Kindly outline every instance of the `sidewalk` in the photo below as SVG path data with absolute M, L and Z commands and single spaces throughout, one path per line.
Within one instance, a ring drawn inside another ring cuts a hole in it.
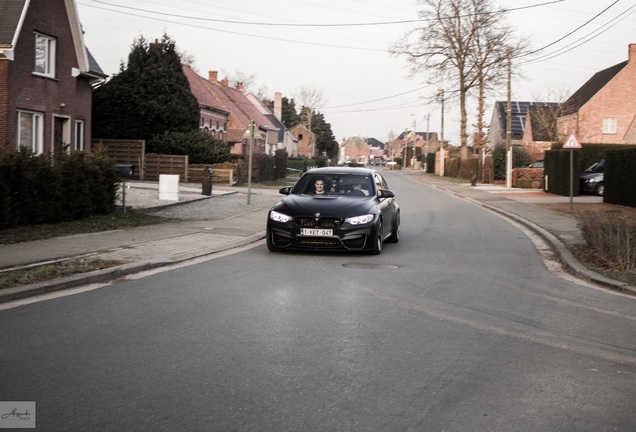
M 175 222 L 123 230 L 75 235 L 12 245 L 0 245 L 0 269 L 20 268 L 72 258 L 87 257 L 121 261 L 125 263 L 111 268 L 31 285 L 0 290 L 0 303 L 92 283 L 104 283 L 127 275 L 200 257 L 252 243 L 264 238 L 267 210 L 282 197 L 277 190 L 251 189 L 250 204 L 247 204 L 247 190 L 243 188 L 214 187 L 212 197 L 202 195 L 199 185 L 180 185 L 179 202 L 159 200 L 158 184 L 151 182 L 127 182 L 126 207 L 130 209 L 145 209 L 155 215 L 182 219 Z M 404 172 L 413 178 L 490 210 L 498 212 L 529 227 L 550 243 L 571 273 L 579 277 L 599 283 L 615 289 L 636 293 L 636 288 L 607 278 L 589 270 L 575 259 L 567 247 L 585 243 L 575 220 L 568 214 L 547 208 L 545 204 L 569 204 L 569 197 L 556 196 L 533 190 L 507 189 L 501 186 L 455 183 L 442 178 L 413 172 Z M 602 203 L 602 197 L 580 196 L 574 198 L 574 205 Z
M 251 189 L 249 205 L 247 188 L 213 187 L 212 196 L 201 195 L 201 186 L 184 184 L 180 185 L 180 194 L 178 202 L 160 200 L 157 182 L 127 182 L 126 197 L 126 209 L 145 210 L 154 215 L 175 218 L 175 222 L 104 232 L 73 235 L 18 244 L 0 245 L 0 270 L 23 268 L 73 258 L 98 258 L 125 262 L 118 266 L 50 281 L 0 290 L 0 303 L 92 283 L 104 283 L 127 275 L 200 257 L 252 243 L 264 238 L 267 210 L 282 197 L 277 190 L 261 189 Z

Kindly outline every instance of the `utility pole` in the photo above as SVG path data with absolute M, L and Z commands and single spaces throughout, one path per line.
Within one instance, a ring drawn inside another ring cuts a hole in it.
M 426 117 L 427 121 L 426 138 L 425 143 L 427 151 L 428 149 L 429 145 L 430 121 L 430 113 L 427 113 Z
M 506 149 L 506 188 L 512 188 L 512 148 L 511 141 L 512 133 L 511 129 L 512 125 L 511 100 L 511 49 L 509 46 L 507 53 L 508 57 L 507 94 L 507 118 Z
M 444 177 L 444 170 L 445 166 L 444 159 L 444 91 L 442 88 L 438 94 L 438 100 L 441 101 L 441 115 L 440 146 L 440 168 L 439 172 L 440 177 Z

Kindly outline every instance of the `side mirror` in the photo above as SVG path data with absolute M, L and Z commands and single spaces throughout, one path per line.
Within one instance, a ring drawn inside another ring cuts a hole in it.
M 280 189 L 279 188 L 279 193 L 285 195 L 289 195 L 291 191 L 292 187 L 284 187 Z
M 385 189 L 381 189 L 380 192 L 379 197 L 382 198 L 393 198 L 395 197 L 395 193 L 393 191 Z

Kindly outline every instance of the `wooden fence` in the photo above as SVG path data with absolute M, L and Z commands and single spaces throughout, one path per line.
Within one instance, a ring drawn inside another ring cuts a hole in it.
M 145 178 L 144 172 L 145 164 L 145 140 L 109 140 L 97 139 L 91 141 L 92 148 L 99 146 L 106 146 L 108 157 L 118 164 L 127 164 L 134 165 L 134 170 L 133 179 L 144 180 Z
M 188 155 L 172 155 L 146 154 L 144 170 L 145 174 L 144 180 L 158 181 L 160 174 L 180 175 L 180 181 L 188 181 Z
M 231 186 L 236 183 L 237 168 L 231 163 L 211 164 L 196 164 L 188 165 L 188 155 L 173 155 L 145 154 L 145 140 L 107 140 L 97 139 L 92 141 L 93 148 L 100 145 L 105 146 L 109 157 L 117 164 L 131 164 L 136 167 L 132 179 L 158 181 L 160 174 L 180 175 L 180 182 L 201 183 L 203 170 L 208 166 L 212 169 L 213 183 Z
M 213 184 L 219 184 L 231 186 L 236 182 L 234 176 L 236 172 L 232 164 L 216 164 L 211 165 L 207 164 L 192 164 L 188 166 L 188 177 L 187 182 L 194 183 L 201 183 L 203 171 L 206 167 L 210 167 L 212 171 L 212 178 Z M 229 168 L 226 167 L 229 165 Z

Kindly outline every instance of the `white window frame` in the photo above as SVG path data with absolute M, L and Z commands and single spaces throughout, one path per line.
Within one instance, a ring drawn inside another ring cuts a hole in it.
M 603 118 L 602 123 L 602 133 L 605 134 L 616 134 L 617 132 L 617 119 L 615 118 L 605 117 L 607 118 Z
M 33 74 L 53 78 L 55 77 L 56 39 L 39 33 L 35 33 L 34 44 L 34 59 Z
M 74 125 L 74 149 L 78 151 L 84 151 L 84 140 L 85 124 L 84 120 L 75 120 Z
M 44 149 L 43 143 L 44 117 L 44 113 L 38 112 L 18 110 L 17 115 L 18 119 L 17 126 L 16 148 L 25 147 L 30 148 L 36 156 L 43 153 Z M 22 131 L 23 127 L 29 128 L 28 134 L 23 134 Z M 24 124 L 25 121 L 30 118 L 30 124 Z M 28 139 L 30 142 L 22 142 Z

